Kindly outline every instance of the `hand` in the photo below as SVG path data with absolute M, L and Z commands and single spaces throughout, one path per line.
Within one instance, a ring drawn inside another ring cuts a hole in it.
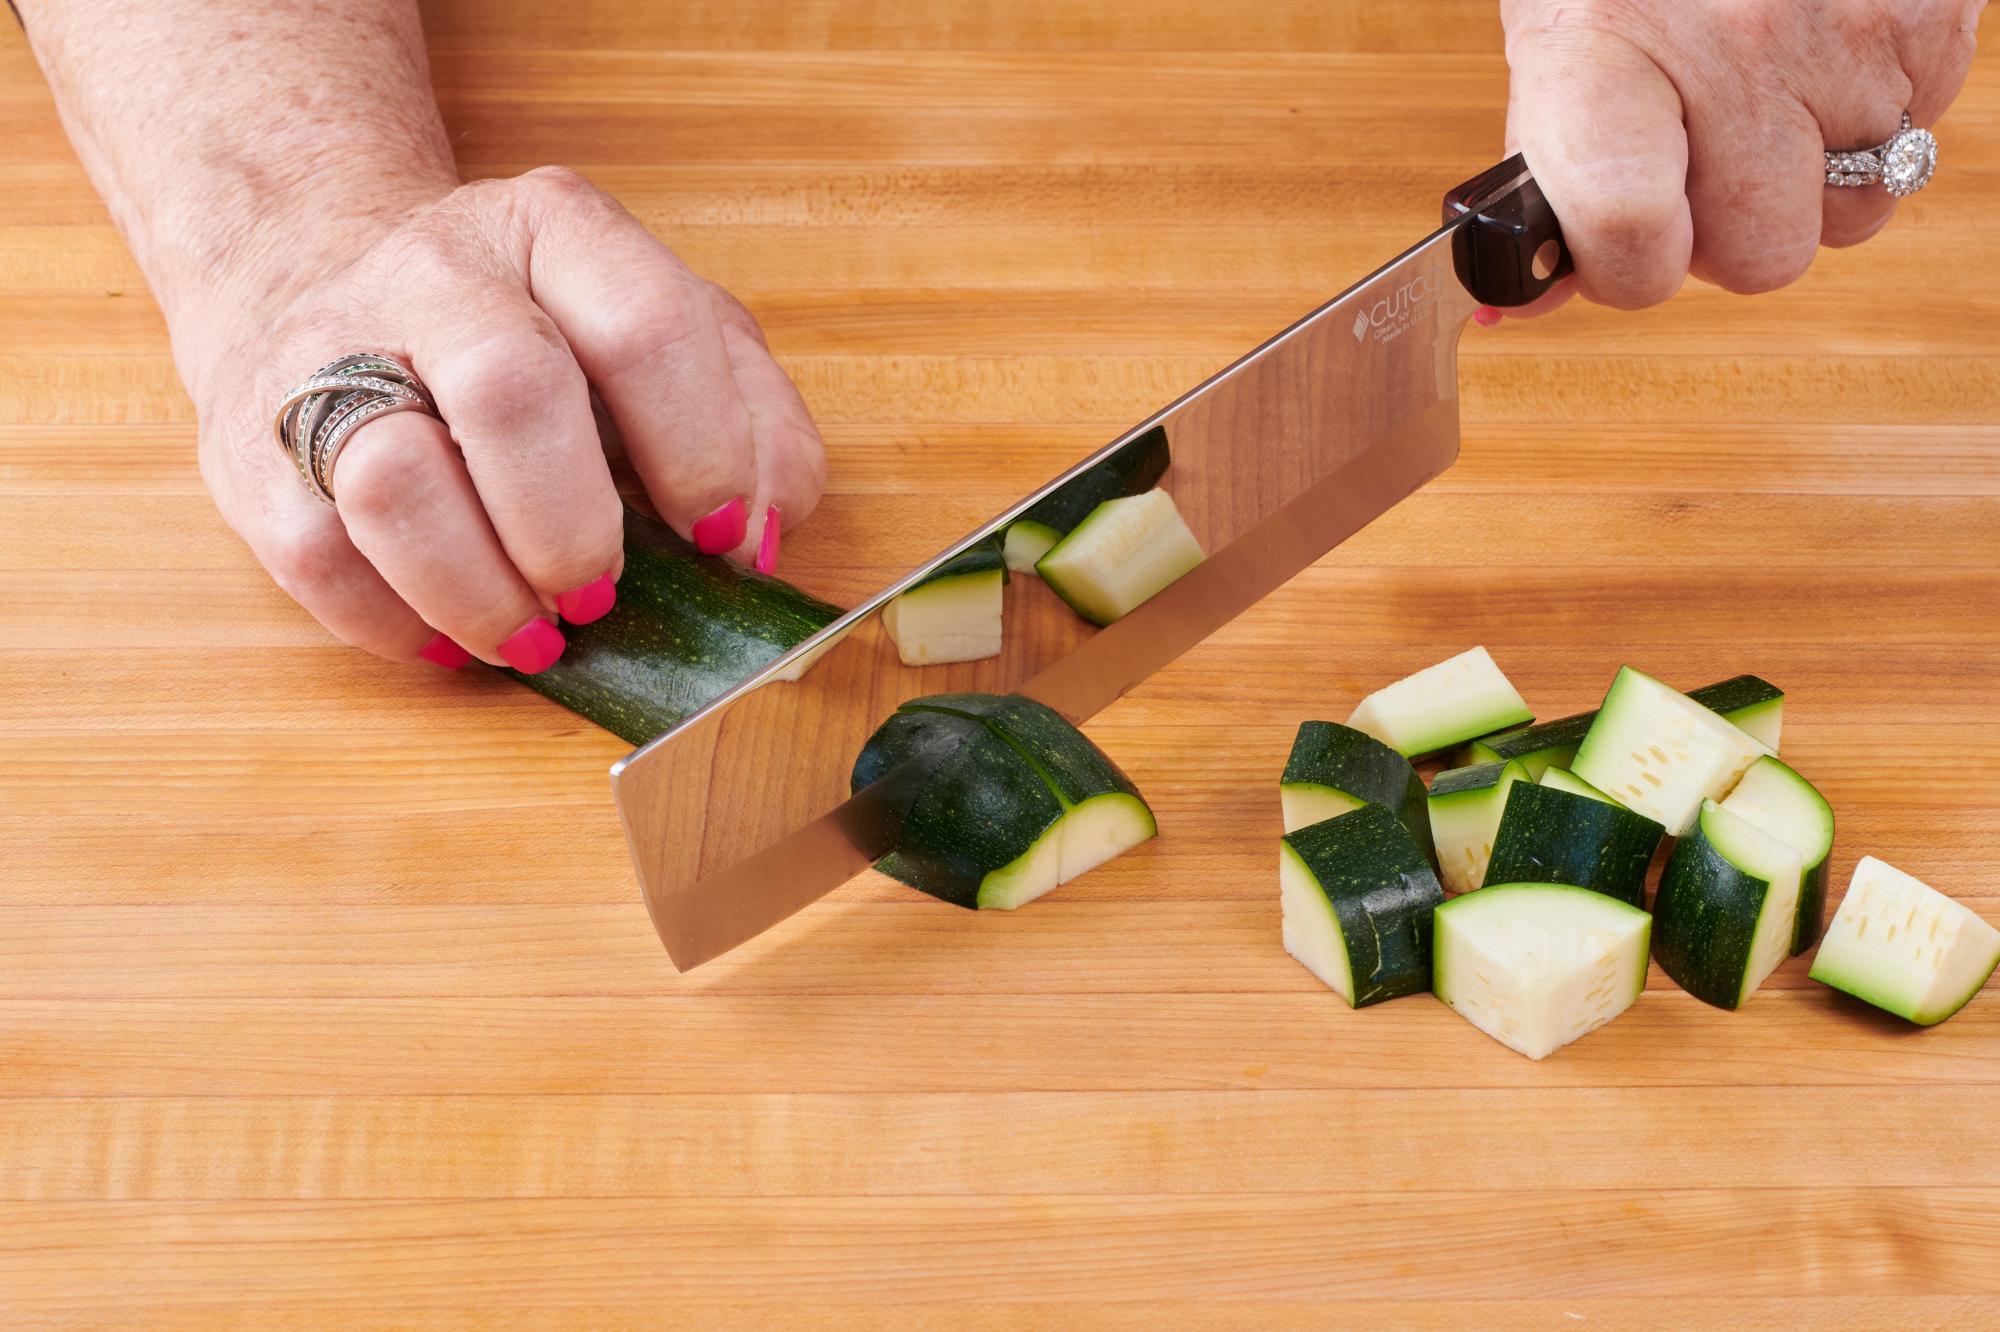
M 564 645 L 555 617 L 586 623 L 610 610 L 622 564 L 622 511 L 592 412 L 595 387 L 645 488 L 666 521 L 705 550 L 771 567 L 785 526 L 801 521 L 816 504 L 825 472 L 822 445 L 804 404 L 740 303 L 690 271 L 617 203 L 568 170 L 544 168 L 514 179 L 476 182 L 399 214 L 351 259 L 286 261 L 287 277 L 272 297 L 175 336 L 199 410 L 202 473 L 223 514 L 280 585 L 342 640 L 392 659 L 462 664 L 466 653 L 535 673 L 554 663 Z M 334 509 L 314 500 L 270 432 L 273 405 L 321 364 L 346 351 L 384 351 L 415 368 L 450 426 L 417 412 L 386 415 L 355 430 L 333 468 Z
M 1883 190 L 1826 187 L 1822 151 L 1875 147 L 1896 130 L 1906 107 L 1918 127 L 1929 127 L 1951 103 L 1968 72 L 1982 0 L 1501 0 L 1512 80 L 1508 124 L 1510 151 L 1521 150 L 1560 219 L 1575 262 L 1575 288 L 1597 303 L 1630 309 L 1665 301 L 1689 273 L 1735 292 L 1763 292 L 1803 276 L 1821 244 L 1845 247 L 1870 237 L 1888 222 L 1896 201 Z M 1570 283 L 1531 307 L 1531 312 L 1560 302 Z

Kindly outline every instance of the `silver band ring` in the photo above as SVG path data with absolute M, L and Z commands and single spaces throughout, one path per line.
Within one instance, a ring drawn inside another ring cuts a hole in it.
M 366 422 L 397 411 L 418 411 L 442 420 L 427 388 L 411 369 L 393 357 L 378 353 L 349 353 L 326 364 L 284 396 L 274 415 L 274 435 L 314 496 L 326 504 L 334 503 L 331 482 L 334 463 L 351 434 Z
M 1907 109 L 1902 115 L 1900 129 L 1878 147 L 1856 151 L 1826 151 L 1825 156 L 1826 184 L 1831 187 L 1866 187 L 1880 183 L 1892 196 L 1907 197 L 1924 188 L 1936 170 L 1939 145 L 1931 131 L 1915 128 Z

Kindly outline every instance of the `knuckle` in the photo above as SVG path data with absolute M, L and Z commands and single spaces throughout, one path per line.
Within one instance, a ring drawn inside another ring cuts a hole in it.
M 518 426 L 522 420 L 546 417 L 551 403 L 583 402 L 583 378 L 561 335 L 547 316 L 538 314 L 520 331 L 482 337 L 453 348 L 433 374 L 432 387 L 449 400 L 452 425 L 475 434 Z
M 349 580 L 349 556 L 342 546 L 313 525 L 298 529 L 282 529 L 264 534 L 254 543 L 258 557 L 275 582 L 288 596 L 315 613 L 342 593 Z
M 596 302 L 581 338 L 598 350 L 594 363 L 607 380 L 642 372 L 685 356 L 703 340 L 715 337 L 713 317 L 703 294 L 685 282 L 667 276 L 631 284 L 615 298 Z
M 535 204 L 546 207 L 565 208 L 587 205 L 596 206 L 608 198 L 582 174 L 566 166 L 544 165 L 525 172 L 514 180 L 514 188 Z
M 376 521 L 393 514 L 424 510 L 434 505 L 444 472 L 435 449 L 425 437 L 406 430 L 393 440 L 385 421 L 366 424 L 350 439 L 335 464 L 334 487 L 337 508 L 344 516 Z

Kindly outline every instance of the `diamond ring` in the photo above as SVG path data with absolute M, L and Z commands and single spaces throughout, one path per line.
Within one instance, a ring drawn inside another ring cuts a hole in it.
M 428 390 L 408 365 L 381 353 L 352 353 L 328 362 L 284 397 L 275 411 L 273 430 L 278 445 L 284 449 L 315 498 L 332 505 L 331 475 L 335 459 L 353 432 L 366 422 L 392 412 L 414 410 L 441 419 Z
M 1910 114 L 1904 111 L 1898 131 L 1878 147 L 1857 151 L 1829 151 L 1825 153 L 1826 185 L 1838 187 L 1864 187 L 1880 183 L 1892 196 L 1903 197 L 1917 193 L 1929 182 L 1936 168 L 1938 152 L 1937 141 L 1931 132 L 1913 127 Z

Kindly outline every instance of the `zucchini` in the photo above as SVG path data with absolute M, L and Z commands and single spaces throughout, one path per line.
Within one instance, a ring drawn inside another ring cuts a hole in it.
M 1533 883 L 1493 885 L 1444 903 L 1435 913 L 1433 982 L 1437 998 L 1499 1042 L 1537 1061 L 1607 1022 L 1630 1006 L 1644 989 L 1651 918 L 1644 911 L 1606 895 L 1575 886 Z
M 1030 507 L 1007 528 L 1003 545 L 1009 569 L 1018 573 L 1032 572 L 1044 554 L 1107 500 L 1143 493 L 1156 485 L 1171 461 L 1166 431 L 1157 425 L 1114 451 L 1111 455 L 1062 485 Z
M 522 683 L 633 744 L 644 744 L 723 694 L 840 616 L 840 609 L 775 578 L 748 570 L 717 556 L 704 556 L 662 523 L 627 508 L 624 538 L 625 564 L 613 610 L 586 626 L 564 626 L 568 647 L 551 667 L 535 675 L 506 672 Z
M 1383 805 L 1396 814 L 1434 868 L 1437 864 L 1424 783 L 1407 759 L 1368 735 L 1340 724 L 1310 720 L 1301 723 L 1280 782 L 1280 790 L 1285 832 L 1290 832 L 1372 802 Z
M 999 655 L 1002 646 L 1003 590 L 1008 572 L 1001 550 L 994 544 L 981 544 L 952 559 L 914 587 L 892 599 L 883 612 L 883 624 L 904 665 L 915 666 L 979 660 Z
M 1355 1008 L 1426 990 L 1430 986 L 1432 914 L 1444 898 L 1431 866 L 1394 812 L 1371 802 L 1336 817 L 1283 835 L 1279 866 L 1283 937 L 1286 951 Z
M 911 700 L 891 716 L 864 746 L 851 774 L 851 789 L 858 792 L 922 749 L 946 751 L 905 809 L 896 846 L 876 863 L 879 871 L 950 903 L 981 909 L 1018 908 L 1157 833 L 1150 808 L 1124 773 L 1060 715 L 1026 698 L 959 694 Z
M 1977 993 L 2000 964 L 2000 931 L 1970 910 L 1908 874 L 1871 856 L 1858 862 L 1849 887 L 1810 971 L 1811 978 L 1920 1025 L 1932 1025 L 1951 1017 Z
M 1598 713 L 1594 710 L 1473 740 L 1458 756 L 1460 766 L 1519 758 L 1538 782 L 1549 766 L 1568 767 Z M 1775 751 L 1782 723 L 1783 691 L 1754 675 L 1747 674 L 1689 691 L 1687 696 L 1732 722 Z
M 1040 559 L 1034 567 L 1045 583 L 1085 619 L 1101 626 L 1115 622 L 1199 565 L 1205 556 L 1167 491 L 1159 489 L 1103 502 Z
M 1623 809 L 1624 805 L 1576 776 L 1565 768 L 1551 766 L 1543 772 L 1539 784 L 1553 789 L 1588 798 Z
M 1521 781 L 1510 788 L 1483 882 L 1487 885 L 1528 882 L 1565 884 L 1595 890 L 1637 907 L 1643 906 L 1647 872 L 1665 829 L 1651 819 L 1606 801 L 1550 786 Z
M 1792 846 L 1712 801 L 1704 801 L 1692 835 L 1678 843 L 1664 870 L 1654 904 L 1654 952 L 1663 969 L 1690 994 L 1717 1007 L 1733 1010 L 1741 1006 L 1787 955 L 1794 935 L 1801 871 L 1800 855 Z
M 1784 692 L 1756 675 L 1745 674 L 1690 691 L 1688 696 L 1726 719 L 1774 752 L 1779 748 L 1783 720 Z
M 1347 724 L 1375 737 L 1406 756 L 1416 757 L 1532 720 L 1531 711 L 1482 645 L 1427 668 L 1370 694 L 1356 707 Z
M 1721 806 L 1790 844 L 1801 856 L 1801 877 L 1795 931 L 1789 952 L 1795 955 L 1807 952 L 1818 942 L 1824 927 L 1826 890 L 1835 823 L 1830 805 L 1811 784 L 1778 758 L 1766 756 L 1753 763 Z
M 1629 666 L 1620 669 L 1576 755 L 1573 774 L 1664 826 L 1676 838 L 1693 827 L 1704 800 L 1718 800 L 1730 790 L 1754 760 L 1768 752 L 1766 746 L 1703 705 Z
M 1444 887 L 1452 893 L 1465 893 L 1479 887 L 1485 879 L 1489 859 L 1493 852 L 1496 834 L 1513 785 L 1528 781 L 1524 766 L 1516 761 L 1476 765 L 1444 772 L 1434 779 L 1426 805 Z

